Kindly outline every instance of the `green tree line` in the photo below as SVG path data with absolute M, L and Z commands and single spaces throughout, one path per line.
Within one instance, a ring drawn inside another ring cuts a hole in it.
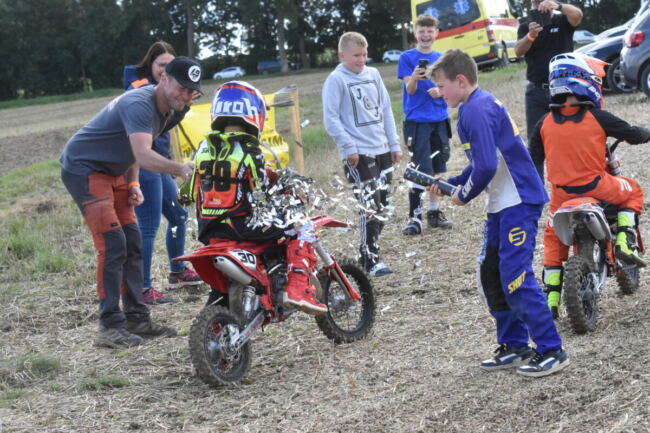
M 201 48 L 206 48 L 217 54 L 202 61 L 207 73 L 235 64 L 243 66 L 249 73 L 254 72 L 258 60 L 280 58 L 286 71 L 290 61 L 303 68 L 329 65 L 336 61 L 337 38 L 345 31 L 361 31 L 369 39 L 369 57 L 379 60 L 383 50 L 408 47 L 411 43 L 410 4 L 404 0 L 48 0 L 0 0 L 0 58 L 4 61 L 0 73 L 0 100 L 54 94 L 79 92 L 90 86 L 94 88 L 120 87 L 123 65 L 137 63 L 150 44 L 161 39 L 171 43 L 179 54 L 195 57 Z M 570 2 L 584 9 L 585 17 L 582 27 L 595 32 L 625 22 L 638 9 L 640 0 L 574 0 Z M 510 0 L 519 17 L 525 17 L 530 0 Z

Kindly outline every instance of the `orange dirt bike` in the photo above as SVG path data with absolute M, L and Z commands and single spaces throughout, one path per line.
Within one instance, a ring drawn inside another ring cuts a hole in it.
M 572 328 L 576 333 L 581 334 L 594 330 L 597 325 L 600 295 L 605 288 L 606 278 L 615 275 L 621 294 L 633 294 L 639 288 L 640 270 L 636 264 L 628 264 L 615 257 L 614 251 L 617 229 L 617 207 L 600 201 L 592 197 L 581 197 L 565 201 L 553 216 L 553 228 L 561 242 L 572 248 L 572 253 L 564 265 L 564 274 L 562 288 L 562 299 Z M 620 162 L 613 154 L 621 139 L 608 146 L 608 163 L 610 174 L 620 175 Z M 643 242 L 637 224 L 637 241 L 640 254 L 644 252 Z
M 264 243 L 242 242 L 230 240 L 218 240 L 174 260 L 190 261 L 201 278 L 212 287 L 210 304 L 203 308 L 193 322 L 189 336 L 189 345 L 191 358 L 198 375 L 204 382 L 214 385 L 234 384 L 246 376 L 251 364 L 251 335 L 261 326 L 284 321 L 297 310 L 283 308 L 283 294 L 287 281 L 287 267 L 284 244 L 275 242 Z M 326 336 L 337 343 L 348 343 L 364 338 L 371 330 L 375 317 L 375 295 L 367 275 L 354 261 L 346 259 L 337 261 L 325 249 L 318 239 L 312 243 L 322 264 L 321 268 L 311 281 L 317 289 L 316 298 L 328 306 L 328 312 L 315 317 L 317 325 Z M 347 223 L 325 216 L 311 218 L 315 226 L 336 227 L 348 227 Z

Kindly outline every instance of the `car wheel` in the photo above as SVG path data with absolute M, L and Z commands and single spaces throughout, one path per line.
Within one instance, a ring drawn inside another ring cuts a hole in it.
M 238 73 L 236 75 L 235 73 L 235 78 L 240 78 L 242 75 Z
M 640 88 L 649 98 L 650 96 L 650 63 L 647 63 L 644 67 L 641 74 Z
M 390 63 L 391 62 L 389 58 L 385 58 L 384 61 L 384 63 Z
M 510 61 L 508 53 L 506 47 L 504 46 L 501 51 L 500 61 L 500 65 L 498 66 L 505 67 L 510 65 Z
M 634 91 L 634 88 L 626 85 L 623 79 L 623 73 L 621 65 L 621 61 L 620 57 L 615 59 L 608 68 L 606 78 L 607 84 L 610 90 L 616 93 L 630 93 Z

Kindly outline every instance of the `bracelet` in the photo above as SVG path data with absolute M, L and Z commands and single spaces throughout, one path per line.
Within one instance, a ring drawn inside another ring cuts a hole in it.
M 140 187 L 140 186 L 139 182 L 133 181 L 128 184 L 128 188 L 129 190 L 133 187 Z
M 532 42 L 534 42 L 536 38 L 537 37 L 532 37 L 529 32 L 527 35 L 527 39 Z

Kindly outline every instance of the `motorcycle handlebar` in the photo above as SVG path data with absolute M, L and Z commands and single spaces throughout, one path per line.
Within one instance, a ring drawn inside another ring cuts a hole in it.
M 614 143 L 609 146 L 609 152 L 612 153 L 614 152 L 620 143 L 624 141 L 623 139 L 617 139 Z

